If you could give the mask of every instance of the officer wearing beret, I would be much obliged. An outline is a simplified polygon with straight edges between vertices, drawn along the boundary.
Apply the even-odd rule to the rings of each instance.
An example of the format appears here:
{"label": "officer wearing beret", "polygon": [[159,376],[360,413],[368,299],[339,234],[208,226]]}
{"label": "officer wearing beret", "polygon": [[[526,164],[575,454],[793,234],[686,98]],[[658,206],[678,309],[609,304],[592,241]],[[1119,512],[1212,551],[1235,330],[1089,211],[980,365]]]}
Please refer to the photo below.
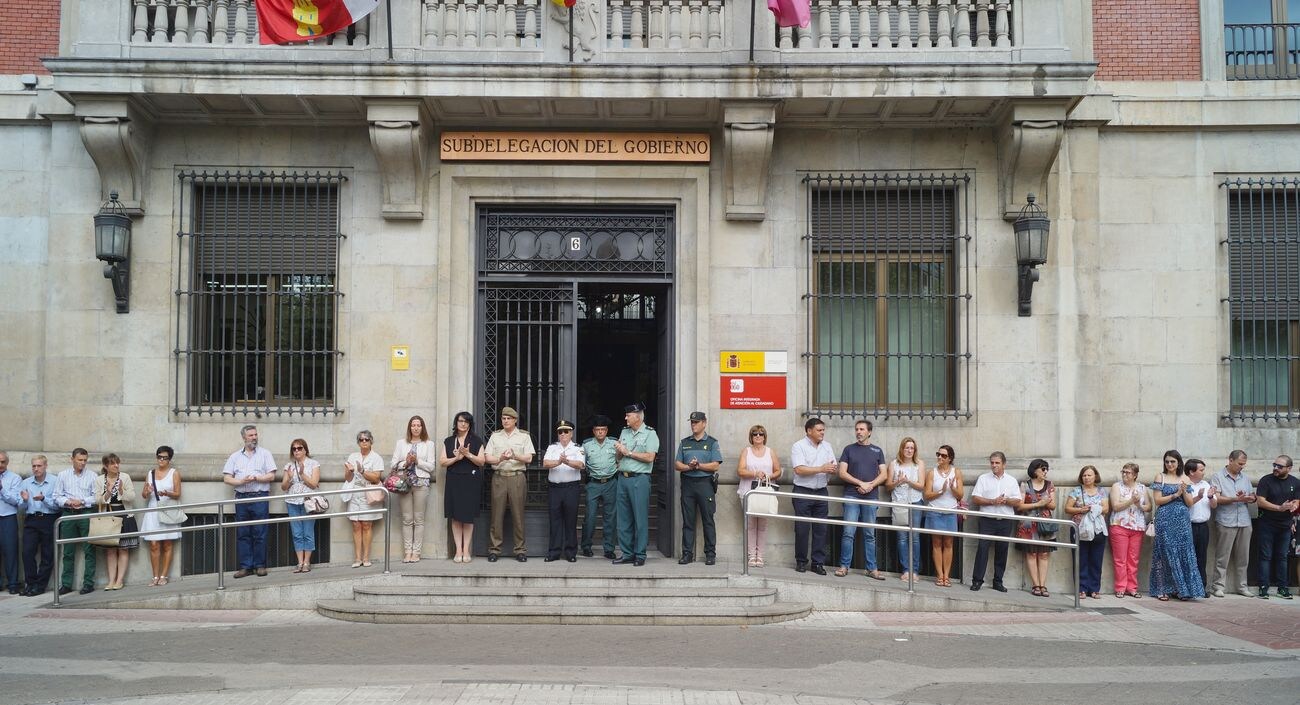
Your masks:
{"label": "officer wearing beret", "polygon": [[557,441],[548,447],[543,457],[543,468],[548,470],[549,530],[549,541],[546,562],[555,561],[562,557],[569,562],[575,562],[577,551],[577,511],[581,488],[581,472],[585,467],[583,448],[572,442],[574,426],[563,418],[556,425]]}
{"label": "officer wearing beret", "polygon": [[616,461],[615,440],[608,438],[610,419],[602,414],[592,418],[592,437],[582,443],[588,479],[586,485],[586,512],[582,530],[581,551],[584,557],[594,556],[592,548],[598,508],[603,513],[603,545],[605,558],[613,560],[616,556],[614,552],[616,536],[615,514],[616,494]]}
{"label": "officer wearing beret", "polygon": [[532,462],[536,451],[529,433],[518,427],[518,413],[513,407],[504,407],[501,412],[501,428],[492,433],[485,447],[485,460],[495,468],[491,482],[491,519],[489,537],[489,562],[497,561],[502,549],[505,509],[509,506],[512,518],[515,558],[520,562],[527,561],[524,531],[524,505],[527,487],[525,472],[527,465]]}
{"label": "officer wearing beret", "polygon": [[650,494],[650,475],[659,447],[659,440],[655,430],[644,422],[645,406],[637,403],[625,407],[625,421],[627,425],[621,432],[615,447],[618,473],[617,488],[617,517],[619,544],[623,555],[614,564],[631,564],[638,567],[645,565],[648,536],[648,506]]}
{"label": "officer wearing beret", "polygon": [[682,523],[682,551],[678,563],[682,565],[691,563],[694,559],[696,517],[698,512],[703,527],[705,564],[710,566],[716,563],[716,533],[714,517],[716,506],[717,471],[722,463],[722,456],[717,439],[707,434],[707,415],[701,411],[694,411],[689,417],[692,434],[680,440],[675,460],[675,467],[681,478],[680,500]]}

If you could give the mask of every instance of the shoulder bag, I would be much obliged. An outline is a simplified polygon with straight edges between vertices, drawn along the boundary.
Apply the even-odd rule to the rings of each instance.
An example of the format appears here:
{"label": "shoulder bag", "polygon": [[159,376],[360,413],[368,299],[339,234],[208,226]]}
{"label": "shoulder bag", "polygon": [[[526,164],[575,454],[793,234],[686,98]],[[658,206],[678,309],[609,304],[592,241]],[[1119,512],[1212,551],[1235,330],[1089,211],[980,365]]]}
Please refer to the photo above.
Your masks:
{"label": "shoulder bag", "polygon": [[303,507],[307,514],[321,514],[329,511],[330,507],[329,497],[318,495],[314,495],[304,499]]}
{"label": "shoulder bag", "polygon": [[[119,546],[120,539],[118,535],[122,532],[123,516],[101,516],[90,518],[88,536],[91,537],[90,544],[115,548]],[[107,505],[99,504],[96,511],[108,511]]]}
{"label": "shoulder bag", "polygon": [[183,510],[172,507],[178,502],[175,498],[161,496],[158,492],[154,472],[150,469],[149,474],[157,509],[156,513],[159,523],[163,524],[178,525],[182,524],[189,518]]}

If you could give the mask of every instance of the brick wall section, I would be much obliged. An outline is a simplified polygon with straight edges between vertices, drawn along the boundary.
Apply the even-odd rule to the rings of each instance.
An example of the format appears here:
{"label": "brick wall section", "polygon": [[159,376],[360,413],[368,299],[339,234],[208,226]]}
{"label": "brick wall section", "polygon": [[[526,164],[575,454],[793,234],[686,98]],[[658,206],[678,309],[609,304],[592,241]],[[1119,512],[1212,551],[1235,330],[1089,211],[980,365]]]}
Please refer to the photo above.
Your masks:
{"label": "brick wall section", "polygon": [[1099,66],[1096,77],[1103,80],[1201,80],[1199,0],[1093,0],[1094,50]]}
{"label": "brick wall section", "polygon": [[0,0],[0,74],[48,73],[41,63],[40,58],[57,56],[59,43],[60,0]]}

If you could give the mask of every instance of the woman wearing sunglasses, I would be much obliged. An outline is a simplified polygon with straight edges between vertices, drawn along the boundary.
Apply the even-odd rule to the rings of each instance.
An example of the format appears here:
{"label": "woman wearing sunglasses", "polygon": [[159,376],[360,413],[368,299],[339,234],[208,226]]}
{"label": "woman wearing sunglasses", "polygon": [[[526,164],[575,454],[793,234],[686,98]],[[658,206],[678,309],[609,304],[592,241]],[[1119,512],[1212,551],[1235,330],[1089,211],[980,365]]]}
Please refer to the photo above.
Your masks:
{"label": "woman wearing sunglasses", "polygon": [[[281,486],[288,496],[285,500],[287,513],[291,517],[300,517],[306,514],[303,495],[317,489],[320,481],[320,467],[318,462],[311,458],[307,442],[299,437],[291,442],[291,459],[284,467]],[[311,555],[315,548],[314,527],[315,519],[290,521],[291,534],[298,561],[294,573],[310,572]]]}

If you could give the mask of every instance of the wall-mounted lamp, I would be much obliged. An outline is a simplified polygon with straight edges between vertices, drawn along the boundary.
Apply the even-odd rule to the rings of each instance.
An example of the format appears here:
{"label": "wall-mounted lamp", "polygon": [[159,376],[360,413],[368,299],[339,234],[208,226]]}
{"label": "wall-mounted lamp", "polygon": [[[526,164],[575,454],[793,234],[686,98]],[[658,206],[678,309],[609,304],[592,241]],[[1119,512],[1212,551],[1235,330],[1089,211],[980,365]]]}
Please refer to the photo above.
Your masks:
{"label": "wall-mounted lamp", "polygon": [[105,262],[104,276],[111,280],[115,296],[117,313],[127,313],[129,309],[130,259],[130,246],[132,222],[119,198],[118,191],[111,191],[110,200],[104,203],[93,218],[97,258]]}
{"label": "wall-mounted lamp", "polygon": [[1050,221],[1044,209],[1036,204],[1036,196],[1031,193],[1027,195],[1027,203],[1013,223],[1013,228],[1015,235],[1018,270],[1019,316],[1026,317],[1031,315],[1032,285],[1039,280],[1039,274],[1035,267],[1046,263],[1050,226]]}

